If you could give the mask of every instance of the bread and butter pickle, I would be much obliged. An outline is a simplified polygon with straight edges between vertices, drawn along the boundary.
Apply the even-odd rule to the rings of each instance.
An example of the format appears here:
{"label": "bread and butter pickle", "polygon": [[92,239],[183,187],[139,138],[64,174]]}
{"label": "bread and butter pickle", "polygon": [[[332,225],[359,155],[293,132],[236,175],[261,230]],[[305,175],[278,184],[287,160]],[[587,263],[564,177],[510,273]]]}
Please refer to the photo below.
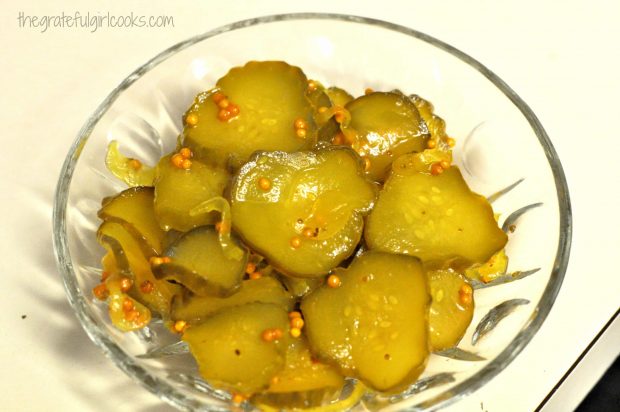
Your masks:
{"label": "bread and butter pickle", "polygon": [[306,332],[311,347],[319,358],[338,366],[345,375],[357,377],[378,391],[396,391],[404,388],[414,381],[423,370],[429,353],[428,338],[428,308],[431,301],[426,278],[420,261],[415,257],[370,251],[354,259],[349,268],[336,270],[334,275],[338,282],[329,282],[303,298],[301,307],[306,323]]}
{"label": "bread and butter pickle", "polygon": [[266,258],[276,268],[288,275],[302,277],[316,277],[323,276],[351,254],[360,240],[363,226],[363,217],[372,207],[376,194],[376,186],[364,177],[360,158],[351,150],[344,147],[321,147],[313,151],[289,153],[283,152],[258,152],[238,172],[231,190],[231,207],[233,227],[250,247]]}
{"label": "bread and butter pickle", "polygon": [[249,279],[242,281],[238,290],[231,295],[226,297],[216,296],[201,296],[193,294],[175,300],[171,313],[172,320],[183,320],[190,324],[198,324],[213,314],[219,311],[227,308],[255,302],[268,303],[281,306],[287,310],[292,310],[294,303],[293,296],[285,290],[284,286],[274,277],[263,277],[256,279]]}
{"label": "bread and butter pickle", "polygon": [[[226,75],[217,81],[215,89],[199,94],[185,116],[184,143],[199,156],[217,163],[229,163],[236,168],[244,164],[254,151],[261,150],[293,152],[312,148],[316,139],[316,130],[313,119],[313,107],[306,96],[308,80],[301,69],[278,61],[260,62],[252,61],[243,66],[231,69]],[[297,120],[303,120],[306,126],[302,136],[295,126]]]}
{"label": "bread and butter pickle", "polygon": [[154,208],[157,220],[162,228],[167,231],[172,229],[185,232],[196,227],[217,223],[218,219],[218,213],[214,211],[210,213],[192,216],[190,211],[203,202],[223,194],[225,188],[229,181],[229,174],[225,168],[203,163],[196,159],[192,159],[193,154],[188,148],[183,148],[177,153],[162,157],[156,168],[156,175],[154,181]]}
{"label": "bread and butter pickle", "polygon": [[[288,343],[288,319],[286,310],[278,305],[266,303],[249,303],[244,305],[232,307],[216,313],[198,325],[187,328],[182,339],[188,343],[192,354],[198,363],[202,376],[210,382],[219,386],[244,395],[248,395],[267,388],[275,375],[284,368]],[[265,331],[275,331],[275,336],[265,339]]]}
{"label": "bread and butter pickle", "polygon": [[[173,280],[182,285],[195,294],[203,296],[213,295],[228,296],[239,288],[244,274],[248,255],[247,251],[238,259],[230,258],[225,254],[219,241],[218,234],[214,227],[204,226],[189,231],[169,246],[163,255],[166,259],[154,266],[155,276],[159,279]],[[237,242],[234,238],[232,242]]]}
{"label": "bread and butter pickle", "polygon": [[403,162],[394,167],[367,221],[365,229],[365,239],[369,248],[394,253],[400,253],[415,256],[426,262],[437,262],[454,261],[462,266],[486,262],[491,256],[503,248],[507,241],[507,236],[497,225],[492,208],[485,198],[471,191],[455,165],[437,175],[421,172]]}
{"label": "bread and butter pickle", "polygon": [[350,121],[341,127],[344,134],[358,154],[365,159],[367,166],[367,172],[374,180],[383,181],[389,173],[392,161],[401,154],[424,151],[429,135],[427,127],[414,104],[405,96],[396,92],[372,92],[348,102],[345,107],[350,116]]}
{"label": "bread and butter pickle", "polygon": [[440,351],[455,346],[462,338],[472,320],[474,307],[473,290],[464,276],[457,272],[450,270],[432,270],[427,273],[432,301],[429,313],[429,326],[431,347],[435,351]]}

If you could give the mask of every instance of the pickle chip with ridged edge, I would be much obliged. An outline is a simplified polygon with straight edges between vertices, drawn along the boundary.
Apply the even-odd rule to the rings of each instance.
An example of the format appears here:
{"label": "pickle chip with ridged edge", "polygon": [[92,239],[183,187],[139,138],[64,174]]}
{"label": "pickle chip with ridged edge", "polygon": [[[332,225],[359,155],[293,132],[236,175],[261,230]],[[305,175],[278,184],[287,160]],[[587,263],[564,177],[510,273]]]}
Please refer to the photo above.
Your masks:
{"label": "pickle chip with ridged edge", "polygon": [[222,195],[229,180],[229,173],[222,167],[218,167],[192,159],[191,166],[187,170],[176,166],[171,162],[172,154],[161,158],[156,168],[154,200],[154,208],[157,219],[162,229],[167,230],[187,231],[196,227],[215,223],[220,215],[216,212],[194,216],[190,215],[190,211],[199,204],[212,198]]}
{"label": "pickle chip with ridged edge", "polygon": [[[233,259],[225,255],[216,230],[211,226],[203,226],[186,233],[178,239],[165,251],[164,256],[171,261],[160,263],[154,267],[154,274],[159,279],[173,280],[181,284],[194,293],[202,296],[209,295],[227,296],[233,293],[239,288],[244,274],[248,256],[247,249],[241,248],[243,252],[240,259]],[[236,239],[232,238],[233,242],[237,243]]]}
{"label": "pickle chip with ridged edge", "polygon": [[155,216],[154,209],[154,187],[137,186],[125,190],[114,196],[104,198],[102,202],[102,207],[98,212],[98,217],[105,222],[115,222],[122,225],[139,241],[141,249],[147,258],[151,256],[161,254],[166,236],[165,232],[160,228]]}
{"label": "pickle chip with ridged edge", "polygon": [[[208,318],[201,324],[187,328],[182,339],[189,344],[190,350],[197,362],[202,376],[210,383],[218,387],[229,389],[235,392],[248,395],[268,387],[272,377],[284,367],[289,338],[287,311],[280,306],[266,303],[250,303],[245,305],[225,309]],[[278,329],[281,334],[280,339],[266,340],[261,337],[265,331]]]}
{"label": "pickle chip with ridged edge", "polygon": [[[235,67],[217,82],[216,89],[199,94],[185,115],[184,144],[194,151],[199,158],[204,158],[217,163],[229,163],[235,168],[241,166],[255,150],[279,150],[289,152],[310,149],[316,141],[316,129],[313,119],[313,107],[306,95],[309,82],[301,69],[280,61],[252,61],[241,67]],[[301,138],[297,133],[295,125],[297,118],[305,121],[305,134]],[[221,116],[231,107],[237,107],[229,116]],[[187,118],[192,118],[192,124],[188,124]]]}
{"label": "pickle chip with ridged edge", "polygon": [[400,155],[413,152],[420,152],[424,150],[429,136],[427,127],[414,104],[405,96],[396,92],[373,92],[348,102],[345,108],[349,111],[351,121],[347,124],[343,124],[342,129],[345,134],[352,142],[352,147],[362,156],[368,159],[367,173],[375,180],[383,181],[389,173],[392,161]]}
{"label": "pickle chip with ridged edge", "polygon": [[289,275],[304,277],[320,277],[336,266],[353,252],[361,237],[364,216],[372,207],[376,194],[376,186],[364,177],[360,159],[351,149],[344,147],[324,147],[314,151],[290,153],[280,152],[258,152],[239,172],[232,186],[231,195],[231,210],[233,227],[250,247],[263,256],[278,270]]}
{"label": "pickle chip with ridged edge", "polygon": [[368,217],[365,229],[365,239],[369,248],[387,252],[407,254],[418,257],[425,262],[441,262],[452,261],[458,266],[485,262],[495,253],[503,248],[507,241],[507,236],[497,225],[492,208],[485,198],[471,191],[462,176],[458,167],[453,166],[436,176],[418,171],[399,159],[386,183],[372,212]]}
{"label": "pickle chip with ridged edge", "polygon": [[337,365],[344,374],[358,378],[376,390],[392,392],[402,389],[414,381],[422,372],[429,354],[427,317],[430,300],[426,278],[419,260],[409,256],[370,251],[356,258],[348,269],[337,269],[334,274],[340,281],[330,287],[329,282],[302,299],[301,309],[306,323],[305,330],[312,350],[323,360]]}

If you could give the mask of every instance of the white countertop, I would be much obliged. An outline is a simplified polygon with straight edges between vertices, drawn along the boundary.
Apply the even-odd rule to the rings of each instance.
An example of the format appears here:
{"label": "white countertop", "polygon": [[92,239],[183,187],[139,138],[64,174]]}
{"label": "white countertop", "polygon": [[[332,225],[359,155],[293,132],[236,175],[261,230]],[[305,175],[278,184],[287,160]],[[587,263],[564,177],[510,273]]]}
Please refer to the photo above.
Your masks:
{"label": "white countertop", "polygon": [[[54,261],[51,238],[51,214],[54,189],[64,157],[83,123],[113,87],[140,64],[174,43],[225,23],[266,14],[308,11],[348,13],[388,20],[426,32],[476,57],[508,83],[532,108],[545,127],[563,163],[570,188],[574,217],[574,237],[569,267],[557,302],[538,334],[515,361],[487,385],[448,411],[535,411],[613,315],[620,305],[620,278],[614,264],[620,245],[620,225],[615,217],[620,207],[620,174],[612,161],[620,150],[620,134],[617,129],[620,90],[619,1],[584,1],[546,2],[527,0],[504,2],[481,0],[467,2],[391,1],[370,2],[317,0],[306,3],[286,1],[180,1],[175,3],[159,0],[118,2],[113,6],[97,6],[103,2],[70,0],[56,2],[20,1],[0,5],[0,114],[2,158],[0,165],[0,215],[2,219],[0,324],[4,332],[0,344],[3,368],[0,373],[0,393],[5,411],[172,411],[116,368],[86,336],[68,304]],[[101,28],[94,33],[75,28],[50,29],[42,34],[37,29],[19,28],[18,15],[23,11],[26,15],[106,13],[174,16],[174,28],[146,29]],[[561,411],[573,409],[618,354],[620,346],[620,322],[615,321],[542,410]]]}

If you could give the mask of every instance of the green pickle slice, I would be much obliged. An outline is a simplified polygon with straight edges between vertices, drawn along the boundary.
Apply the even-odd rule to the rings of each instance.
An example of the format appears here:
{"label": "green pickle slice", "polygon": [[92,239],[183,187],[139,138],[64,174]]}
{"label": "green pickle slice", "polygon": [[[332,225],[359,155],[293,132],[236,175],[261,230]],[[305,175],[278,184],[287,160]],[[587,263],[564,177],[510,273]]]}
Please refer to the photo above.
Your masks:
{"label": "green pickle slice", "polygon": [[114,260],[118,270],[129,277],[133,282],[129,294],[165,319],[169,317],[172,299],[181,293],[180,286],[156,279],[153,274],[149,261],[143,254],[138,241],[129,233],[123,225],[113,222],[104,222],[98,229],[97,236],[99,243],[114,256]]}
{"label": "green pickle slice", "polygon": [[[182,339],[189,344],[190,350],[197,362],[202,376],[213,385],[239,393],[248,395],[268,387],[272,377],[284,367],[289,331],[287,311],[280,306],[266,303],[250,303],[245,305],[233,307],[223,310],[206,319],[202,324],[187,328]],[[262,338],[263,331],[278,329],[283,333],[281,339],[266,341]]]}
{"label": "green pickle slice", "polygon": [[275,407],[298,408],[304,408],[321,405],[324,401],[332,398],[344,384],[344,377],[333,367],[314,359],[304,338],[291,340],[287,350],[284,368],[273,377],[269,387],[264,393],[258,394],[251,400],[258,404],[264,404]]}
{"label": "green pickle slice", "polygon": [[419,113],[427,126],[429,132],[432,139],[438,142],[445,141],[447,137],[446,132],[446,125],[444,120],[438,116],[434,114],[434,106],[428,101],[417,95],[410,95],[409,98],[418,110]]}
{"label": "green pickle slice", "polygon": [[[129,332],[141,329],[147,325],[151,320],[151,311],[139,301],[134,299],[124,292],[122,286],[123,282],[123,278],[132,276],[126,265],[126,260],[122,252],[116,241],[110,242],[105,242],[101,243],[108,251],[101,260],[103,271],[106,273],[104,283],[105,289],[108,294],[107,299],[109,317],[113,325],[118,329],[124,332]],[[117,262],[117,256],[125,261],[125,267],[119,268]],[[131,303],[131,308],[126,307],[127,303]],[[119,224],[110,223],[113,227]],[[117,250],[112,250],[115,246]]]}
{"label": "green pickle slice", "polygon": [[[115,327],[124,332],[130,332],[144,328],[151,321],[151,314],[150,310],[137,300],[120,291],[121,288],[112,286],[117,279],[112,279],[106,283],[110,291],[110,295],[108,299],[108,311],[111,321]],[[131,318],[127,316],[127,311],[124,310],[125,301],[130,301],[133,306],[133,310],[137,315]]]}
{"label": "green pickle slice", "polygon": [[200,323],[213,314],[219,311],[230,307],[243,305],[248,303],[257,302],[274,304],[282,307],[287,310],[292,310],[294,304],[293,297],[286,291],[278,280],[272,277],[260,277],[262,278],[251,280],[244,280],[238,290],[229,297],[203,296],[194,295],[186,297],[174,302],[171,316],[173,320],[183,320],[190,324],[196,324]]}
{"label": "green pickle slice", "polygon": [[218,220],[219,214],[215,212],[191,216],[190,211],[201,203],[214,197],[221,196],[229,180],[229,173],[223,168],[205,164],[195,159],[191,159],[191,167],[186,170],[175,166],[171,161],[172,155],[166,155],[160,160],[156,168],[154,206],[157,219],[162,229],[167,231],[172,229],[180,231],[187,231],[199,226],[213,224]]}
{"label": "green pickle slice", "polygon": [[[252,61],[241,67],[235,67],[217,82],[216,90],[223,94],[230,103],[238,107],[239,113],[227,120],[219,120],[218,113],[222,110],[214,100],[215,93],[211,91],[199,94],[185,116],[184,143],[200,156],[219,163],[228,162],[235,168],[241,166],[256,150],[278,150],[290,152],[309,149],[316,143],[316,129],[313,119],[313,107],[306,95],[308,85],[306,76],[301,69],[280,61]],[[306,137],[299,137],[296,132],[295,122],[299,118],[306,122]],[[187,118],[197,119],[194,125],[187,124]]]}
{"label": "green pickle slice", "polygon": [[315,121],[319,120],[322,116],[318,116],[318,110],[322,107],[329,107],[333,104],[329,96],[328,96],[326,88],[319,82],[315,80],[308,80],[308,87],[306,91],[306,95],[313,108]]}
{"label": "green pickle slice", "polygon": [[320,277],[336,266],[353,252],[361,237],[364,215],[372,207],[376,194],[376,187],[364,177],[359,157],[347,147],[325,147],[312,152],[259,152],[239,171],[231,190],[231,210],[233,227],[250,247],[262,255],[277,269],[286,274],[301,277]]}
{"label": "green pickle slice", "polygon": [[118,142],[114,140],[109,143],[106,155],[105,162],[107,168],[114,176],[123,181],[130,187],[141,186],[152,186],[155,176],[155,169],[144,164],[137,159],[125,157],[118,149]]}
{"label": "green pickle slice", "polygon": [[505,274],[508,267],[508,257],[505,252],[504,248],[489,258],[489,260],[481,264],[476,264],[464,270],[464,274],[467,278],[477,280],[486,283],[488,283]]}
{"label": "green pickle slice", "polygon": [[154,188],[140,186],[127,189],[112,197],[105,198],[102,202],[102,207],[99,211],[97,216],[105,222],[114,222],[119,223],[125,227],[135,238],[139,240],[141,248],[147,258],[154,255],[159,255],[162,251],[165,238],[165,232],[160,228],[155,216],[154,209]]}
{"label": "green pickle slice", "polygon": [[296,278],[284,275],[280,275],[279,278],[286,288],[291,294],[297,298],[300,298],[310,293],[324,283],[324,278],[321,277],[317,278]]}
{"label": "green pickle slice", "polygon": [[333,86],[326,89],[325,92],[331,101],[332,105],[337,106],[344,107],[348,103],[353,100],[354,100],[353,96],[343,89],[338,87]]}
{"label": "green pickle slice", "polygon": [[312,349],[320,358],[337,365],[345,375],[357,377],[370,386],[379,391],[395,392],[412,383],[423,371],[429,354],[428,339],[428,308],[430,301],[426,278],[419,260],[409,256],[370,251],[356,258],[348,269],[336,269],[335,274],[342,281],[339,287],[322,286],[302,300],[301,308],[306,322],[305,331]]}
{"label": "green pickle slice", "polygon": [[[317,134],[317,141],[336,144],[335,138],[340,132],[340,123],[335,119],[335,115],[340,112],[346,112],[344,106],[354,98],[343,89],[336,87],[331,87],[326,89],[324,88],[317,89],[316,93],[320,91],[321,95],[320,104],[315,106],[315,121],[319,127]],[[331,109],[325,112],[325,108]],[[343,144],[344,142],[338,143]]]}
{"label": "green pickle slice", "polygon": [[365,230],[365,239],[369,248],[387,252],[407,254],[418,257],[426,262],[438,262],[453,261],[454,265],[481,263],[485,262],[495,253],[503,248],[507,241],[507,236],[498,226],[491,207],[485,198],[471,191],[457,167],[453,166],[436,176],[420,172],[399,159],[399,164],[405,167],[395,167],[379,196],[377,203],[368,218]]}
{"label": "green pickle slice", "polygon": [[309,391],[328,387],[339,388],[343,386],[344,380],[343,376],[335,369],[331,366],[317,361],[313,358],[305,339],[300,338],[298,339],[292,339],[287,351],[285,368],[276,374],[276,379],[273,379],[267,391],[270,393],[284,393]]}
{"label": "green pickle slice", "polygon": [[231,259],[224,252],[220,243],[217,231],[211,226],[199,227],[186,233],[175,242],[163,254],[172,261],[159,264],[154,268],[154,275],[160,279],[173,280],[183,285],[196,295],[215,295],[226,296],[231,294],[239,287],[244,274],[248,255],[247,250],[243,247],[243,256],[239,259]]}
{"label": "green pickle slice", "polygon": [[334,136],[339,132],[340,128],[339,123],[334,119],[332,115],[328,113],[324,113],[325,108],[330,108],[333,106],[333,102],[327,92],[329,90],[315,80],[310,80],[307,93],[307,97],[313,108],[313,119],[317,127],[316,138],[317,142],[331,142]]}
{"label": "green pickle slice", "polygon": [[435,270],[427,273],[432,298],[432,302],[429,312],[429,322],[430,340],[433,351],[440,351],[457,345],[465,333],[472,319],[474,310],[473,289],[467,282],[464,276],[451,270]]}
{"label": "green pickle slice", "polygon": [[231,219],[230,204],[224,197],[218,196],[205,201],[201,203],[194,208],[190,210],[190,216],[195,216],[217,212],[220,216],[220,220],[216,223],[215,227],[218,232],[218,236],[219,242],[226,257],[233,260],[241,260],[246,252],[244,248],[238,244],[236,239],[231,232]]}
{"label": "green pickle slice", "polygon": [[429,134],[427,127],[415,106],[406,96],[396,92],[372,92],[347,103],[346,108],[350,115],[350,122],[342,125],[342,131],[352,143],[352,147],[362,156],[368,159],[367,164],[367,172],[374,180],[383,181],[389,173],[392,161],[401,154],[424,151]]}

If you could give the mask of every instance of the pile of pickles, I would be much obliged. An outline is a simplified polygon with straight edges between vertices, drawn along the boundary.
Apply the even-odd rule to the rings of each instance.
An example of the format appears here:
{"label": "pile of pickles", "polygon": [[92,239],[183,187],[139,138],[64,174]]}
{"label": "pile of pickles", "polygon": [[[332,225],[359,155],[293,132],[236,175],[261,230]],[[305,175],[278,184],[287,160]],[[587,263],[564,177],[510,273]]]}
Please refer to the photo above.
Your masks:
{"label": "pile of pickles", "polygon": [[202,376],[211,386],[229,391],[237,402],[249,399],[257,405],[286,408],[324,406],[338,397],[347,377],[356,379],[365,389],[391,395],[406,389],[422,374],[430,353],[456,347],[472,320],[474,301],[471,280],[489,282],[506,267],[506,235],[498,226],[494,212],[485,198],[471,191],[451,157],[454,140],[446,134],[444,121],[433,113],[433,106],[422,98],[396,90],[384,92],[369,90],[355,98],[342,88],[328,87],[307,78],[300,68],[278,61],[254,61],[232,69],[210,90],[198,94],[183,117],[183,129],[174,152],[164,156],[152,167],[121,154],[115,141],[110,144],[106,159],[107,168],[130,188],[102,201],[98,242],[107,250],[102,262],[102,283],[94,288],[94,295],[108,304],[111,321],[121,331],[135,331],[159,318],[188,345]]}

